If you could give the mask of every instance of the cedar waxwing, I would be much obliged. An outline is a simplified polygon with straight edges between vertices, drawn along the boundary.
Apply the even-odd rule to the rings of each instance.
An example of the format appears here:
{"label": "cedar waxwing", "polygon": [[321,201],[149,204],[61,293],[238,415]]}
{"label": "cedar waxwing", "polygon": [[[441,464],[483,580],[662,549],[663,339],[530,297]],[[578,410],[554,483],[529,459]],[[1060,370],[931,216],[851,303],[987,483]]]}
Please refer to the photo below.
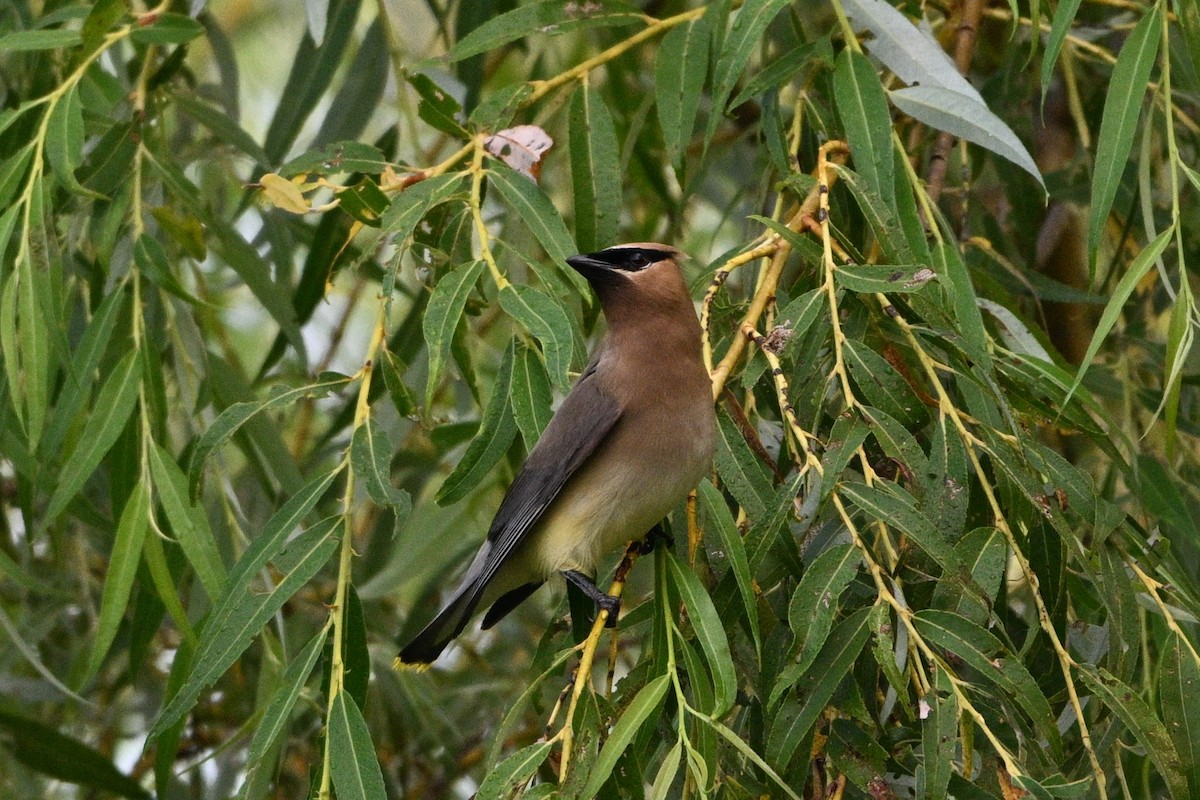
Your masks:
{"label": "cedar waxwing", "polygon": [[589,281],[599,298],[608,326],[607,334],[527,458],[503,500],[481,548],[447,605],[400,653],[396,664],[429,665],[462,630],[478,609],[488,608],[481,627],[489,629],[556,573],[573,583],[615,619],[620,600],[602,592],[591,579],[599,559],[630,541],[644,537],[695,486],[710,467],[715,447],[716,427],[710,379],[702,360],[700,326],[673,248],[655,243],[634,243],[569,258],[566,262]]}

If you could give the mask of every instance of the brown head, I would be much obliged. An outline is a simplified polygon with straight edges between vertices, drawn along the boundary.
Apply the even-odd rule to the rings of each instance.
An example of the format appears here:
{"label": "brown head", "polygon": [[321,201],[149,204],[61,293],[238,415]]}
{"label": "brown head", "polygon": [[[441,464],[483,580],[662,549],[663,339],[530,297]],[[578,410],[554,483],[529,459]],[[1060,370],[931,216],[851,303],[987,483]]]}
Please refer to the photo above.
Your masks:
{"label": "brown head", "polygon": [[656,243],[631,243],[613,246],[595,253],[573,256],[567,259],[568,264],[583,275],[598,293],[610,330],[622,327],[635,319],[647,321],[663,317],[684,321],[690,332],[696,324],[694,307],[679,266],[683,255],[673,247]]}

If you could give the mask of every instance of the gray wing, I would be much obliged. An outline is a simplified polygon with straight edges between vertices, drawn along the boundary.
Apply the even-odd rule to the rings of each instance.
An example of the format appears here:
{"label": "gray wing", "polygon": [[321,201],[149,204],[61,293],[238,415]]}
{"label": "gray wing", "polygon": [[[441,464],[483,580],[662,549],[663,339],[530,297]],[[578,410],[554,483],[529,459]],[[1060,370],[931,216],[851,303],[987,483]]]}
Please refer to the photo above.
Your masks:
{"label": "gray wing", "polygon": [[566,483],[598,448],[621,415],[621,408],[617,400],[603,390],[595,376],[596,362],[592,362],[566,397],[522,467],[503,500],[492,523],[484,546],[487,550],[475,586],[477,597],[507,558],[528,535],[560,493]]}

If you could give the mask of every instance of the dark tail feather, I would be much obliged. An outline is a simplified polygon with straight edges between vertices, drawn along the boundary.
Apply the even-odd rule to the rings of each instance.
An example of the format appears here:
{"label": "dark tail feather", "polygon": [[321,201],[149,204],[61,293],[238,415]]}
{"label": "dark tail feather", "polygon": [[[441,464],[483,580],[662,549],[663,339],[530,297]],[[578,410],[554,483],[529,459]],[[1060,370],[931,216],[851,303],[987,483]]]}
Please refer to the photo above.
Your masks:
{"label": "dark tail feather", "polygon": [[407,644],[403,646],[394,665],[398,667],[405,666],[426,667],[434,661],[451,641],[461,633],[471,619],[479,599],[479,595],[470,584],[460,588],[453,599]]}

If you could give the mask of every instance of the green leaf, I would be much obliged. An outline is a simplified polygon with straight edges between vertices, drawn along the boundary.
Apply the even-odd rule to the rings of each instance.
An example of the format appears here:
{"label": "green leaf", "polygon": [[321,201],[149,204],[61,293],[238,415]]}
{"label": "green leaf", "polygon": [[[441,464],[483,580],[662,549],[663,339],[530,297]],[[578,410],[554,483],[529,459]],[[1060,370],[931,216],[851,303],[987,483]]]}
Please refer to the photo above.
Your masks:
{"label": "green leaf", "polygon": [[77,84],[73,84],[53,106],[47,125],[45,147],[46,157],[53,171],[64,187],[75,193],[97,198],[103,196],[82,186],[75,177],[75,172],[81,163],[84,140],[84,128],[83,111]]}
{"label": "green leaf", "polygon": [[941,800],[946,797],[957,747],[958,705],[949,679],[944,670],[936,668],[933,689],[924,699],[928,714],[922,723],[922,752],[925,770],[925,797],[929,800]]}
{"label": "green leaf", "polygon": [[1095,694],[1097,699],[1114,712],[1133,734],[1157,769],[1158,776],[1166,785],[1170,795],[1178,800],[1191,797],[1184,771],[1184,765],[1163,722],[1155,717],[1152,710],[1138,692],[1102,668],[1078,663],[1077,668],[1083,680]]}
{"label": "green leaf", "polygon": [[346,604],[342,641],[343,677],[343,690],[357,703],[361,706],[365,705],[371,674],[370,659],[367,641],[366,625],[361,601],[354,585],[350,583],[347,587]]}
{"label": "green leaf", "polygon": [[354,700],[343,691],[337,693],[333,701],[329,721],[330,770],[334,787],[340,800],[386,800],[387,795],[380,767],[366,722]]}
{"label": "green leaf", "polygon": [[[19,325],[11,321],[11,317],[4,323],[6,344],[10,346],[14,337],[11,329],[15,324],[15,339],[20,351],[7,350],[8,353],[20,352],[21,379],[11,384],[15,389],[24,388],[26,430],[30,447],[36,447],[43,430],[49,403],[49,383],[51,374],[50,353],[51,334],[44,309],[48,303],[45,296],[50,290],[47,275],[37,268],[30,257],[20,260],[10,280],[15,282],[15,309],[19,317]],[[11,377],[16,365],[9,367]]]}
{"label": "green leaf", "polygon": [[180,45],[185,44],[204,34],[204,28],[199,22],[184,14],[163,11],[154,17],[152,24],[135,26],[131,34],[131,39],[137,44],[169,44]]}
{"label": "green leaf", "polygon": [[475,800],[504,800],[510,797],[530,780],[549,755],[554,746],[553,742],[545,741],[532,744],[518,750],[487,773],[475,796]]}
{"label": "green leaf", "polygon": [[643,16],[624,5],[610,0],[592,0],[585,4],[563,0],[543,0],[513,10],[493,18],[474,29],[455,44],[446,56],[451,63],[482,53],[492,51],[518,39],[536,34],[551,36],[589,28],[636,24],[644,21]]}
{"label": "green leaf", "polygon": [[1195,797],[1200,791],[1200,666],[1197,662],[1193,649],[1176,633],[1172,633],[1162,655],[1158,676],[1158,694],[1162,709],[1162,719],[1181,759],[1184,772],[1191,787],[1191,796]]}
{"label": "green leaf", "polygon": [[[1126,39],[1113,69],[1106,96],[1096,148],[1095,167],[1092,186],[1088,242],[1088,250],[1093,271],[1103,228],[1117,194],[1137,130],[1152,68],[1156,59],[1161,36],[1161,7],[1153,4]],[[1090,361],[1090,355],[1083,364]]]}
{"label": "green leaf", "polygon": [[511,400],[514,417],[528,450],[532,449],[552,417],[552,393],[549,379],[540,354],[523,343],[518,343],[514,359],[513,368]]}
{"label": "green leaf", "polygon": [[766,509],[772,507],[772,482],[767,472],[751,450],[734,422],[723,408],[718,408],[718,445],[715,457],[717,472],[725,486],[753,520],[757,521],[764,516]]}
{"label": "green leaf", "polygon": [[479,432],[471,443],[455,468],[442,484],[436,496],[436,502],[443,506],[457,502],[475,490],[506,452],[516,433],[516,425],[511,409],[510,397],[516,344],[514,339],[505,352],[487,405],[484,410]]}
{"label": "green leaf", "polygon": [[236,403],[227,407],[198,439],[192,451],[188,469],[191,480],[192,495],[197,493],[205,460],[216,449],[225,443],[244,425],[260,413],[288,405],[302,398],[318,398],[335,388],[348,383],[351,379],[335,373],[324,373],[315,383],[295,388],[280,387],[266,399]]}
{"label": "green leaf", "polygon": [[408,82],[416,91],[421,99],[418,105],[418,114],[420,118],[437,130],[457,138],[467,138],[468,134],[459,121],[462,110],[461,106],[453,96],[443,89],[428,75],[421,73],[414,73],[406,76]]}
{"label": "green leaf", "polygon": [[800,44],[776,58],[743,86],[736,97],[729,104],[729,108],[734,109],[750,99],[764,95],[788,82],[802,69],[811,64],[833,65],[834,59],[832,43],[827,35],[818,39]]}
{"label": "green leaf", "polygon": [[285,730],[292,712],[308,679],[321,655],[330,629],[327,624],[319,630],[293,659],[288,666],[254,730],[246,759],[247,771],[240,796],[241,800],[257,800],[265,796],[276,764],[266,757]]}
{"label": "green leaf", "polygon": [[187,91],[179,91],[171,93],[171,100],[176,107],[208,129],[216,138],[232,146],[260,164],[266,164],[269,160],[262,148],[247,131],[220,109],[206,102],[199,96]]}
{"label": "green leaf", "polygon": [[569,384],[568,376],[573,350],[573,338],[571,320],[559,303],[533,287],[510,283],[499,292],[500,304],[504,311],[517,320],[541,343],[547,371],[552,384],[560,391],[565,391]]}
{"label": "green leaf", "polygon": [[73,47],[81,43],[81,36],[79,31],[56,29],[21,31],[7,34],[0,38],[0,53],[13,52],[26,52]]}
{"label": "green leaf", "polygon": [[717,14],[710,11],[697,19],[675,27],[663,38],[655,60],[655,84],[657,114],[668,156],[672,164],[679,168],[692,134],[708,70],[711,34]]}
{"label": "green leaf", "polygon": [[761,640],[757,604],[751,571],[745,545],[723,497],[709,480],[705,479],[699,484],[697,496],[701,513],[710,526],[709,530],[715,529],[721,550],[728,562],[738,588],[757,652],[761,652]]}
{"label": "green leaf", "polygon": [[615,243],[622,209],[622,189],[620,153],[611,115],[598,92],[584,84],[573,95],[569,115],[569,143],[575,212],[576,241],[583,252],[594,252]]}
{"label": "green leaf", "polygon": [[[869,619],[870,608],[863,608],[848,616],[835,627],[817,657],[798,683],[801,703],[786,702],[781,704],[771,725],[766,746],[766,757],[769,762],[784,767],[791,761],[800,743],[809,730],[818,720],[838,686],[847,676],[866,643],[870,632]],[[773,695],[782,690],[777,686]]]}
{"label": "green leaf", "polygon": [[[390,166],[390,162],[377,147],[359,142],[346,141],[327,144],[296,157],[279,168],[278,174],[290,178],[302,174],[311,174],[327,176],[354,173],[378,175]],[[435,185],[451,182],[460,177],[455,175],[442,175],[419,182],[407,188],[405,193],[431,181]]]}
{"label": "green leaf", "polygon": [[566,259],[578,251],[561,216],[546,194],[531,180],[493,159],[489,174],[489,182],[533,234],[547,254],[552,262],[585,297],[590,297],[590,289],[585,279],[566,265]]}
{"label": "green leaf", "polygon": [[75,449],[66,459],[56,487],[48,504],[46,518],[51,520],[57,518],[79,491],[99,465],[101,460],[116,441],[135,406],[141,381],[139,352],[135,349],[127,353],[113,369],[100,391]]}
{"label": "green leaf", "polygon": [[431,407],[440,381],[442,371],[449,359],[451,344],[455,330],[462,320],[467,299],[485,266],[483,260],[477,260],[453,270],[440,278],[430,296],[422,327],[429,354],[429,362],[425,401],[426,408]]}
{"label": "green leaf", "polygon": [[889,209],[894,206],[895,185],[891,119],[885,95],[876,70],[864,55],[846,47],[838,57],[833,74],[833,93],[839,115],[845,127],[855,167],[869,189],[883,201],[883,206]]}
{"label": "green leaf", "polygon": [[134,245],[134,259],[139,271],[157,286],[189,302],[195,302],[193,295],[185,289],[172,272],[172,268],[166,252],[161,243],[154,237],[148,234],[141,234]]}
{"label": "green leaf", "polygon": [[[401,249],[407,248],[420,221],[432,208],[453,198],[463,185],[463,178],[458,175],[441,175],[421,181],[407,188],[396,197],[381,218],[381,227],[383,232],[391,235]],[[382,283],[381,293],[385,297],[392,297],[401,261],[396,257],[393,266],[389,268]]]}
{"label": "green leaf", "polygon": [[951,243],[943,242],[931,250],[935,270],[941,283],[950,295],[952,307],[968,354],[987,371],[992,370],[992,363],[987,344],[988,339],[970,274],[956,246]]}
{"label": "green leaf", "polygon": [[918,291],[931,281],[936,279],[937,275],[927,267],[916,265],[861,265],[850,264],[838,266],[835,271],[835,277],[838,284],[851,291],[862,293],[874,293],[878,292],[891,294]]}
{"label": "green leaf", "polygon": [[1033,722],[1039,732],[1048,742],[1054,759],[1061,758],[1062,744],[1049,703],[1034,679],[1020,659],[1004,652],[1004,647],[995,635],[959,615],[934,609],[925,609],[915,614],[914,623],[918,631],[929,643],[942,648],[973,668],[985,679],[1001,688],[1021,707]]}
{"label": "green leaf", "polygon": [[737,680],[727,637],[721,620],[712,602],[696,574],[669,551],[665,551],[674,585],[687,608],[689,617],[707,661],[711,672],[715,693],[715,705],[711,712],[712,718],[720,718],[733,706],[737,691]]}
{"label": "green leaf", "polygon": [[31,769],[56,780],[89,788],[102,793],[111,793],[135,800],[151,800],[152,795],[137,782],[117,769],[111,760],[82,742],[62,734],[41,722],[0,708],[0,728],[7,732],[3,746],[10,750],[16,759]]}
{"label": "green leaf", "polygon": [[1059,0],[1055,9],[1042,58],[1041,82],[1043,101],[1043,106],[1046,93],[1049,89],[1060,51],[1081,4],[1082,0]]}
{"label": "green leaf", "polygon": [[710,117],[706,138],[710,140],[726,109],[726,104],[737,81],[752,54],[761,47],[764,33],[767,27],[790,0],[749,0],[742,5],[732,26],[725,38],[714,71],[712,98],[714,112]]}
{"label": "green leaf", "polygon": [[[887,200],[864,181],[863,177],[844,167],[834,164],[833,168],[854,196],[883,252],[884,260],[894,263],[911,263],[917,260],[897,219],[895,192]],[[911,291],[921,288],[927,280],[909,280],[892,282],[888,288],[857,289],[850,285],[856,291]],[[839,267],[839,273],[845,268],[852,272],[863,267],[859,265],[850,264]],[[908,269],[912,272],[924,269],[926,273],[932,272],[923,264],[918,264]]]}
{"label": "green leaf", "polygon": [[1067,405],[1082,381],[1101,345],[1114,326],[1123,309],[1124,305],[1147,272],[1152,268],[1174,235],[1174,225],[1165,230],[1138,254],[1118,283],[1097,324],[1093,335],[1075,378],[1062,404]]}
{"label": "green leaf", "polygon": [[[154,739],[181,718],[192,706],[203,690],[220,676],[243,652],[262,623],[256,626],[252,623],[260,617],[265,620],[320,568],[319,557],[326,548],[330,554],[337,543],[336,533],[341,518],[331,517],[315,525],[288,544],[288,538],[326,492],[339,471],[333,471],[310,482],[273,515],[263,530],[230,571],[225,592],[209,614],[191,672],[156,720],[149,735]],[[279,572],[283,572],[281,561],[294,567],[294,574],[283,575],[278,584],[267,592],[251,591],[250,586],[267,564],[273,561]],[[281,554],[286,547],[293,553],[285,560]]]}
{"label": "green leaf", "polygon": [[83,683],[89,682],[97,673],[105,658],[128,608],[129,600],[141,557],[144,538],[147,531],[150,499],[148,488],[144,479],[139,480],[124,506],[116,532],[104,579],[97,629]]}
{"label": "green leaf", "polygon": [[[799,646],[793,663],[788,665],[784,672],[795,672],[796,679],[804,674],[820,652],[826,641],[839,609],[839,599],[857,574],[861,563],[861,554],[854,545],[847,543],[832,546],[820,554],[805,570],[788,606],[788,621]],[[777,698],[773,694],[771,704]]]}
{"label": "green leaf", "polygon": [[620,757],[629,746],[645,721],[658,710],[664,699],[670,684],[670,676],[665,674],[659,676],[643,686],[616,723],[604,744],[599,756],[591,770],[586,788],[581,794],[582,797],[597,797]]}
{"label": "green leaf", "polygon": [[394,448],[386,432],[373,418],[369,417],[364,424],[355,429],[350,450],[350,464],[355,475],[363,479],[372,501],[380,507],[404,508],[409,506],[408,494],[391,483],[391,461]]}
{"label": "green leaf", "polygon": [[865,344],[852,340],[843,342],[846,363],[851,377],[871,405],[882,410],[908,427],[916,427],[926,418],[927,412],[911,387],[889,362]]}

